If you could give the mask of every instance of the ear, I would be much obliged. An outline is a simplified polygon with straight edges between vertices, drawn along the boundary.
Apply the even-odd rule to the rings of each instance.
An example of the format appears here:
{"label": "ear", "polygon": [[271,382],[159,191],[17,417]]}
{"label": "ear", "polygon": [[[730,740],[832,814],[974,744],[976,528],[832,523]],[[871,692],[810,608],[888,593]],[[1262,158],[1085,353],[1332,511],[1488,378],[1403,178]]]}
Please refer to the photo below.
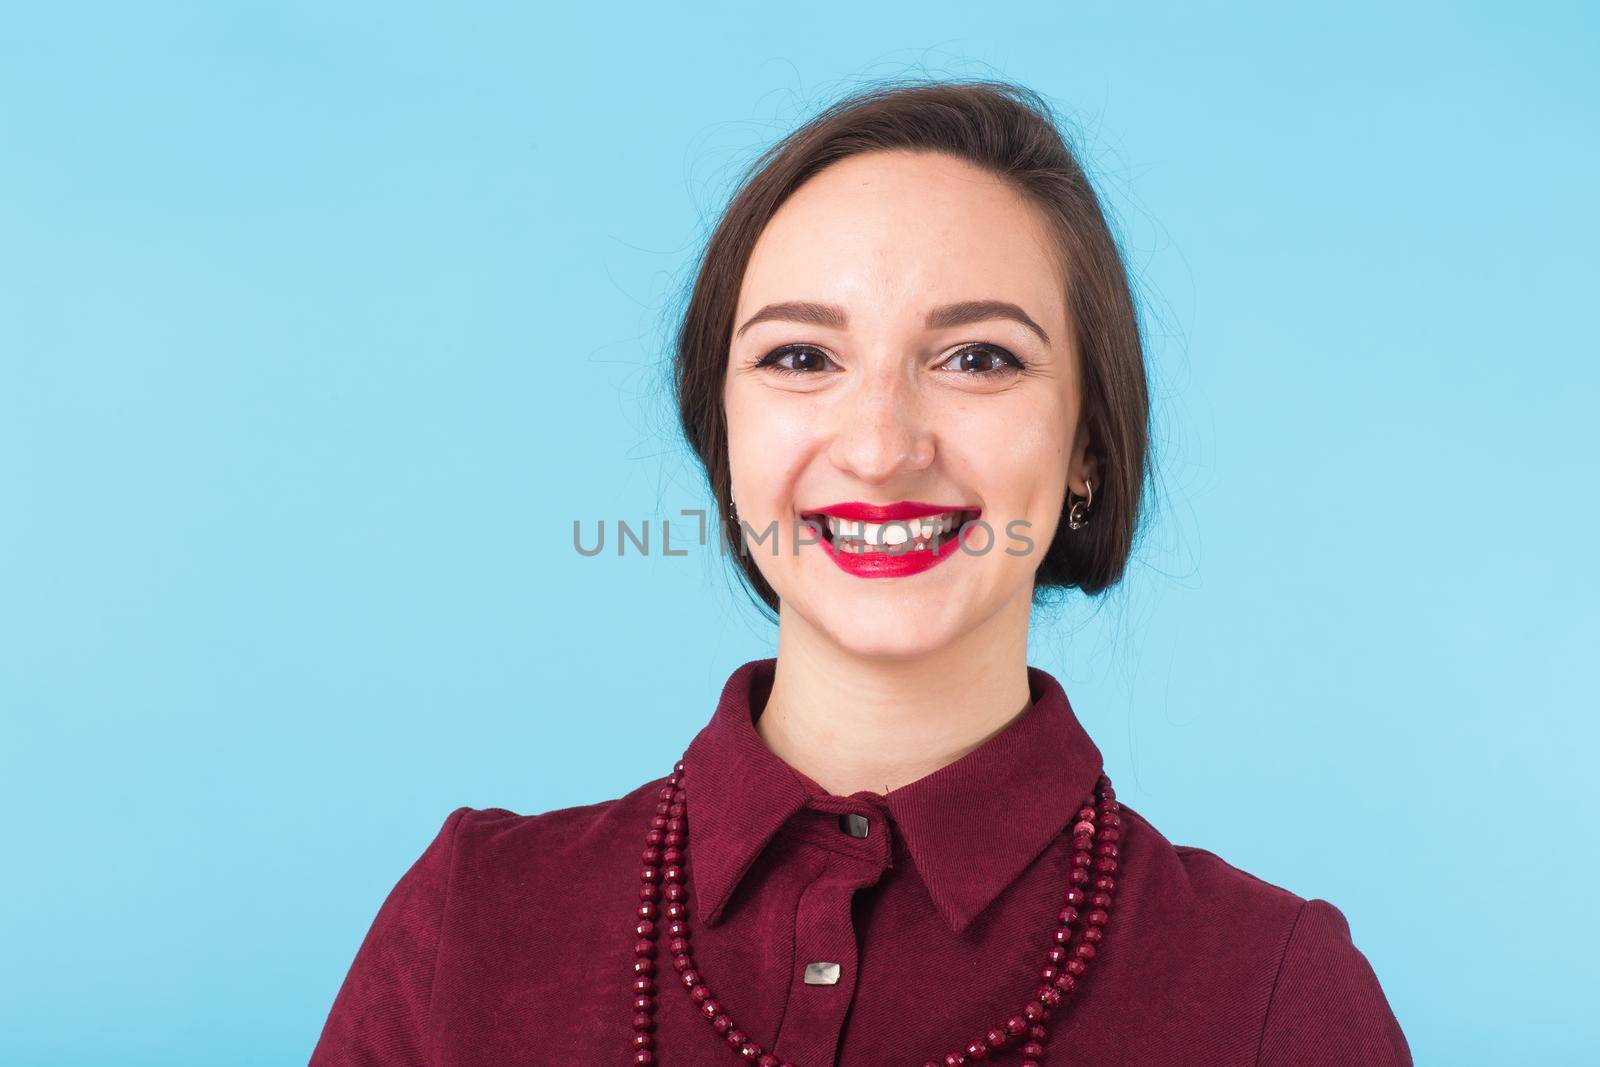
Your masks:
{"label": "ear", "polygon": [[1088,495],[1087,481],[1091,479],[1096,487],[1100,487],[1102,483],[1099,456],[1091,447],[1086,433],[1082,433],[1069,465],[1068,488],[1072,494],[1080,497]]}

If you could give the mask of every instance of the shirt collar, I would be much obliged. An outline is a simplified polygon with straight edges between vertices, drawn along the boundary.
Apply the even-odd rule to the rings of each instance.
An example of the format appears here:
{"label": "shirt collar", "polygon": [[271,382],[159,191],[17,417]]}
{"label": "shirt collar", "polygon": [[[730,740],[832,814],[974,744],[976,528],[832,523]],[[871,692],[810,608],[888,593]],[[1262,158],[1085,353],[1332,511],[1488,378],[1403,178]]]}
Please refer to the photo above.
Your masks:
{"label": "shirt collar", "polygon": [[[936,908],[957,935],[1059,835],[1091,792],[1102,767],[1101,754],[1078,721],[1057,679],[1031,665],[1027,670],[1032,704],[1007,728],[957,760],[887,794],[861,793],[887,810]],[[784,823],[825,790],[773,754],[754,728],[755,709],[764,706],[774,678],[775,658],[746,662],[729,676],[711,721],[694,737],[684,755],[686,801],[696,910],[707,924],[715,925],[739,881]]]}

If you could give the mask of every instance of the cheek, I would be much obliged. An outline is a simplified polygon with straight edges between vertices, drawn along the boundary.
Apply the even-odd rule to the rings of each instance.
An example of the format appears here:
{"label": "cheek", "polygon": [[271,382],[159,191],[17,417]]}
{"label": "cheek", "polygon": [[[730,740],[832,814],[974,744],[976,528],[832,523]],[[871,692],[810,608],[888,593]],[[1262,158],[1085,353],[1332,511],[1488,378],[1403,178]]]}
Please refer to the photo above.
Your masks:
{"label": "cheek", "polygon": [[1016,404],[970,403],[951,411],[941,438],[947,455],[995,505],[1015,513],[1049,513],[1053,502],[1065,498],[1067,443],[1059,429],[1061,414],[1053,405],[1020,401]]}
{"label": "cheek", "polygon": [[734,385],[725,392],[725,409],[727,413],[729,462],[737,493],[748,497],[754,506],[757,498],[770,499],[786,491],[798,469],[805,463],[815,432],[816,418],[807,416],[805,404],[794,402],[796,398],[761,395],[761,390]]}

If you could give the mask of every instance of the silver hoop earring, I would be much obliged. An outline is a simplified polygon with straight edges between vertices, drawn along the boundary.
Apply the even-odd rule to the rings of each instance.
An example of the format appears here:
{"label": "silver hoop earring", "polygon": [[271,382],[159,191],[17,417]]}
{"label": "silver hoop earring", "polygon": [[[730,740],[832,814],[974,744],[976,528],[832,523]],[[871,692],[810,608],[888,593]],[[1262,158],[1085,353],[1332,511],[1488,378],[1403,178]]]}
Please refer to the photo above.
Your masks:
{"label": "silver hoop earring", "polygon": [[[1067,520],[1068,529],[1077,530],[1087,525],[1092,504],[1093,496],[1093,486],[1092,479],[1086,479],[1087,497],[1072,500],[1068,511]],[[1069,499],[1073,496],[1069,486]]]}

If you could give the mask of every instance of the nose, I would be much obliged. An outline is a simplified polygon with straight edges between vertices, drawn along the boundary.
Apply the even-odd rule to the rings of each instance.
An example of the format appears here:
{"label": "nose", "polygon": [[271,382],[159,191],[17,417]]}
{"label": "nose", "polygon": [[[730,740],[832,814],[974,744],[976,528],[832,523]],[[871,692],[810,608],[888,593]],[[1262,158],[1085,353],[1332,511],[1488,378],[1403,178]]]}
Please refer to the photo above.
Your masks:
{"label": "nose", "polygon": [[866,483],[884,484],[905,473],[925,469],[934,461],[935,434],[927,419],[918,391],[902,367],[884,368],[864,376],[851,386],[833,414],[835,422],[828,455],[833,465]]}

